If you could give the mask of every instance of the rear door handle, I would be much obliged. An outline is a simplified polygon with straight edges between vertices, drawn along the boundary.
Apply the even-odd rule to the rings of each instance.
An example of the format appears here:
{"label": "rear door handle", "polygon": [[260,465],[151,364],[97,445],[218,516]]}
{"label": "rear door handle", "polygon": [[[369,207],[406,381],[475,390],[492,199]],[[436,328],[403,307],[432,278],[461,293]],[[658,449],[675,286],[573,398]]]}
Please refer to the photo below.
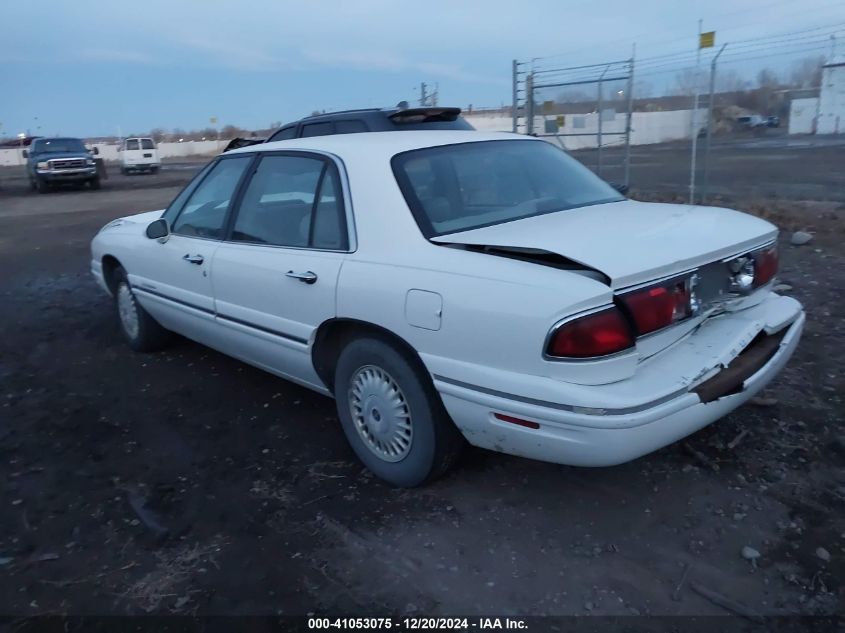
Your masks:
{"label": "rear door handle", "polygon": [[185,254],[182,259],[187,262],[198,265],[201,265],[204,261],[203,255],[195,255]]}
{"label": "rear door handle", "polygon": [[318,277],[315,273],[311,271],[301,272],[295,272],[291,270],[286,273],[286,277],[287,276],[291,278],[297,279],[302,282],[308,284],[312,284],[317,281]]}

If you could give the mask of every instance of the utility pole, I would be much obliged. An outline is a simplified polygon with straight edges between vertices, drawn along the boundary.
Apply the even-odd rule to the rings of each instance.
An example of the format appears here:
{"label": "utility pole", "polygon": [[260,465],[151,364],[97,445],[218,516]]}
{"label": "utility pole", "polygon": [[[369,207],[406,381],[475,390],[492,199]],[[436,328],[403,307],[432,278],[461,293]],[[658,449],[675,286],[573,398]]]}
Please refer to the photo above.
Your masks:
{"label": "utility pole", "polygon": [[698,37],[696,43],[696,66],[694,76],[694,96],[693,109],[691,115],[691,125],[692,147],[690,177],[689,194],[689,203],[694,205],[695,193],[695,180],[697,141],[698,132],[697,125],[697,115],[699,95],[699,74],[701,47],[702,19],[698,20]]}
{"label": "utility pole", "polygon": [[425,82],[421,82],[420,87],[420,98],[419,102],[421,107],[425,107],[427,104],[427,100],[426,89],[427,87]]}
{"label": "utility pole", "polygon": [[726,42],[720,49],[711,62],[709,94],[706,137],[706,142],[704,158],[704,166],[703,181],[701,193],[701,200],[703,202],[708,192],[709,184],[709,160],[711,141],[713,113],[713,107],[715,86],[716,66],[717,60],[724,50],[727,44]]}

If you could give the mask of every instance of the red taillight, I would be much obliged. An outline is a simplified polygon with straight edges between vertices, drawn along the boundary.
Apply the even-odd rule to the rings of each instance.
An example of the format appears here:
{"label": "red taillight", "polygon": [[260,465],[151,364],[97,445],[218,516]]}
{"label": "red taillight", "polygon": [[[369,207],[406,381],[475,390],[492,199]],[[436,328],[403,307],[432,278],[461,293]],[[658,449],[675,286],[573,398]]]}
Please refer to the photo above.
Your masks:
{"label": "red taillight", "polygon": [[773,279],[777,272],[779,263],[777,245],[774,245],[758,252],[753,255],[755,272],[753,286],[756,288],[764,285]]}
{"label": "red taillight", "polygon": [[690,297],[689,279],[671,281],[669,283],[631,292],[621,296],[622,301],[631,313],[639,335],[650,333],[664,328],[674,323],[691,316],[692,312]]}
{"label": "red taillight", "polygon": [[633,347],[634,339],[628,323],[617,307],[611,307],[604,310],[573,319],[562,324],[553,332],[546,351],[549,356],[567,358],[589,358],[609,355]]}

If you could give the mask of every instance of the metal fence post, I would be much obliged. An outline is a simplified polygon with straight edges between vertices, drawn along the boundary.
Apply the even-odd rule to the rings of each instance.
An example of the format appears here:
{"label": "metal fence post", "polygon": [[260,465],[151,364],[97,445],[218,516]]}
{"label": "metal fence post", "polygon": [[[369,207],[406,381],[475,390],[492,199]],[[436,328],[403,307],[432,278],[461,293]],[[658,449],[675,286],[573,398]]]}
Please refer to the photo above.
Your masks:
{"label": "metal fence post", "polygon": [[630,152],[633,110],[633,85],[635,50],[635,44],[630,62],[630,70],[627,87],[628,93],[628,101],[626,129],[626,133],[625,142],[626,142],[624,163],[624,184],[630,187]]}
{"label": "metal fence post", "polygon": [[512,62],[512,132],[517,134],[518,124],[518,63],[515,58]]}
{"label": "metal fence post", "polygon": [[711,142],[713,115],[713,107],[715,87],[716,63],[718,58],[725,48],[727,44],[723,44],[719,51],[714,57],[711,62],[707,125],[705,151],[703,159],[703,180],[701,190],[701,201],[703,202],[708,192],[709,184],[709,161]]}
{"label": "metal fence post", "polygon": [[694,76],[694,95],[693,108],[691,114],[691,130],[692,142],[690,172],[689,197],[689,204],[694,204],[695,200],[695,186],[697,147],[698,130],[697,121],[698,119],[697,114],[699,99],[699,74],[701,50],[702,19],[698,20],[698,37],[696,43],[696,64]]}
{"label": "metal fence post", "polygon": [[526,133],[529,135],[533,134],[534,128],[534,96],[533,92],[534,80],[533,71],[526,76],[525,90],[526,92],[525,106],[526,128]]}

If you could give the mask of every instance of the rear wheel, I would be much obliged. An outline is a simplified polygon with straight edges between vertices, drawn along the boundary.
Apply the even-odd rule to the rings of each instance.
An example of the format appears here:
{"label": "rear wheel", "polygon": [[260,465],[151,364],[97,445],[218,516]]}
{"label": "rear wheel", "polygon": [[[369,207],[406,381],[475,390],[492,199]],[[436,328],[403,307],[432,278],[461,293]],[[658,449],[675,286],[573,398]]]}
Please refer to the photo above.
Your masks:
{"label": "rear wheel", "polygon": [[159,167],[154,165],[150,167],[150,173],[154,175],[158,172],[159,168]]}
{"label": "rear wheel", "polygon": [[130,285],[125,270],[121,267],[117,267],[113,273],[115,305],[121,331],[128,344],[134,351],[143,352],[155,351],[163,348],[169,343],[172,337],[172,333],[161,326],[138,302]]}
{"label": "rear wheel", "polygon": [[351,341],[342,351],[335,370],[335,395],[338,413],[345,435],[359,459],[376,475],[391,484],[403,487],[418,486],[443,474],[456,460],[464,443],[463,438],[449,417],[425,370],[419,361],[385,340],[367,337]]}

